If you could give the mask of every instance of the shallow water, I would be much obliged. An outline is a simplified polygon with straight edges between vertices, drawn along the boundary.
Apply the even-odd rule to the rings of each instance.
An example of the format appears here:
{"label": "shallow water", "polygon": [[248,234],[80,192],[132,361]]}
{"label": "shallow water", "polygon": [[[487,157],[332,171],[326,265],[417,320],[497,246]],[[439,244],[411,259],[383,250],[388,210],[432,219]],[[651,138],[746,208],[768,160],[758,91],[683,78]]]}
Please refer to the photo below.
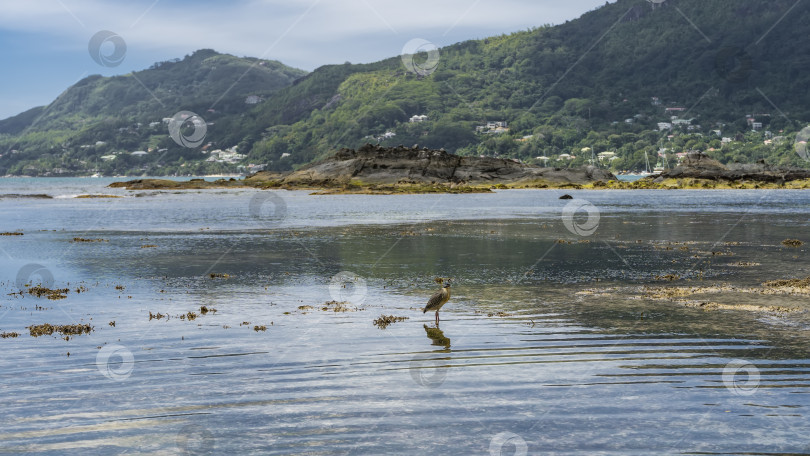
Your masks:
{"label": "shallow water", "polygon": [[[0,236],[0,332],[19,331],[19,338],[0,339],[1,453],[82,454],[810,454],[808,323],[804,314],[787,316],[729,311],[712,312],[601,291],[657,284],[656,275],[677,274],[685,284],[733,283],[752,286],[771,279],[808,276],[807,248],[787,249],[779,243],[786,238],[806,239],[810,194],[796,191],[567,191],[599,211],[594,234],[578,235],[589,223],[581,210],[565,224],[562,191],[508,191],[482,195],[312,196],[302,192],[236,190],[145,192],[104,189],[102,179],[0,179],[0,194],[48,193],[61,199],[0,199],[0,232],[22,230],[25,236]],[[28,281],[52,280],[53,288],[72,288],[64,301],[16,295],[19,274],[31,263],[42,266]],[[441,311],[440,327],[421,311],[439,276],[453,278],[453,298]],[[50,336],[30,338],[26,326],[91,322],[95,332],[66,340]],[[410,317],[381,330],[371,322],[382,314]],[[73,199],[68,196],[89,193],[120,194],[120,199]],[[321,309],[331,300],[350,301],[348,313]],[[185,315],[204,306],[217,309],[190,321]],[[92,243],[69,242],[75,237],[105,240]],[[670,247],[670,242],[688,242],[689,250]],[[802,298],[773,297],[774,304]],[[759,266],[735,267],[737,262],[755,262]],[[150,312],[170,317],[150,320]]]}

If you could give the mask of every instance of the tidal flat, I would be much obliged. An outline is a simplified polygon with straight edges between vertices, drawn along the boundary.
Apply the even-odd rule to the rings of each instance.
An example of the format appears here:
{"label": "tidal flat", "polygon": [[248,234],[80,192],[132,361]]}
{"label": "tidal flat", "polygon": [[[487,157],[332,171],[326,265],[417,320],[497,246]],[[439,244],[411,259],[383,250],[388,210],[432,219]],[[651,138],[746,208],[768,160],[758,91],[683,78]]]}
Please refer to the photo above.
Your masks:
{"label": "tidal flat", "polygon": [[[667,191],[565,190],[574,200],[560,200],[559,190],[513,190],[476,194],[314,196],[302,191],[235,189],[144,193],[115,189],[116,199],[62,197],[101,193],[105,183],[82,179],[52,183],[0,182],[0,193],[21,193],[37,188],[55,198],[0,200],[2,231],[25,234],[1,237],[0,333],[17,335],[0,338],[0,390],[5,412],[0,418],[0,453],[79,454],[488,454],[526,449],[527,454],[809,454],[810,322],[807,303],[809,194],[801,191],[735,190]],[[436,278],[452,278],[454,295],[441,311],[440,326],[421,309],[438,287]],[[36,287],[67,292],[57,301],[26,291]],[[93,328],[63,336],[56,328]],[[55,328],[32,338],[31,328]],[[74,238],[102,239],[106,242],[71,242]]]}

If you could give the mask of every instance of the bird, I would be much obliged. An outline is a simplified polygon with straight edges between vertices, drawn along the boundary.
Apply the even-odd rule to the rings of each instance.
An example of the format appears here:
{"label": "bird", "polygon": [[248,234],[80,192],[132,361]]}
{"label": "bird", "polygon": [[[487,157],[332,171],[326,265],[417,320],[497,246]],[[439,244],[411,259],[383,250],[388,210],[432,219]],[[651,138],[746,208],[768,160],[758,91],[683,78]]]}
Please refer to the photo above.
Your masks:
{"label": "bird", "polygon": [[442,285],[441,290],[435,293],[429,300],[422,313],[425,313],[429,310],[435,310],[436,323],[438,327],[439,321],[439,311],[444,304],[447,303],[451,296],[450,289],[451,284],[449,280]]}

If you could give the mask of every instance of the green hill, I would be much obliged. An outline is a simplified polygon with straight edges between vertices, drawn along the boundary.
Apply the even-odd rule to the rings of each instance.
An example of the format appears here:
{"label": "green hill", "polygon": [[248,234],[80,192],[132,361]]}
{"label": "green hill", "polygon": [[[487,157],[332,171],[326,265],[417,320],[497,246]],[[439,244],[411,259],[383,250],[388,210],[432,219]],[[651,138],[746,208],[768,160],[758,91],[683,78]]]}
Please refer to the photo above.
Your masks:
{"label": "green hill", "polygon": [[[212,123],[205,140],[217,148],[236,147],[248,156],[241,164],[260,163],[276,170],[292,169],[343,147],[357,147],[367,142],[410,145],[414,143],[468,155],[513,157],[532,162],[546,156],[550,166],[576,166],[605,151],[601,163],[616,170],[643,168],[645,152],[653,165],[662,150],[672,166],[676,153],[699,150],[724,163],[764,160],[775,165],[806,166],[793,149],[794,136],[810,121],[810,44],[805,38],[810,27],[810,6],[790,0],[668,0],[660,4],[642,0],[617,0],[566,23],[481,40],[469,41],[442,48],[436,70],[422,76],[409,71],[398,56],[374,64],[324,66],[307,75],[274,62],[245,78],[237,79],[253,61],[202,50],[179,62],[169,62],[135,74],[163,103],[156,102],[131,75],[114,78],[89,78],[75,85],[49,107],[0,122],[0,151],[14,149],[21,152],[0,157],[0,173],[29,173],[75,159],[83,153],[79,147],[101,141],[123,150],[167,149],[149,170],[163,173],[211,171],[213,165],[199,165],[205,154],[175,145],[163,127],[147,135],[132,129],[133,121],[146,125],[183,109],[196,112]],[[85,149],[85,161],[106,172],[128,172],[139,163],[131,159],[99,164],[93,158],[111,151]],[[261,104],[245,105],[245,95],[263,96]],[[506,122],[506,128],[486,128],[487,122]],[[237,83],[220,102],[215,102],[235,79]],[[415,115],[427,115],[427,121],[409,122]],[[659,123],[674,124],[662,132]],[[214,103],[216,112],[206,111]]]}
{"label": "green hill", "polygon": [[[58,168],[69,174],[99,169],[108,173],[153,170],[156,164],[148,160],[132,158],[125,152],[169,149],[161,163],[166,163],[205,158],[198,150],[188,150],[171,141],[164,120],[185,109],[200,114],[211,124],[207,127],[214,137],[228,137],[218,133],[216,124],[219,119],[243,115],[256,105],[246,103],[246,97],[252,96],[259,100],[267,98],[307,73],[303,71],[288,67],[278,62],[220,54],[211,50],[200,50],[182,59],[156,63],[149,69],[115,77],[89,76],[69,88],[48,106],[35,108],[0,122],[0,173],[39,174]],[[117,153],[122,154],[113,163],[103,163],[98,157]]]}
{"label": "green hill", "polygon": [[[299,83],[264,105],[255,115],[272,125],[252,148],[252,160],[277,162],[281,153],[289,153],[291,163],[304,163],[340,146],[355,147],[388,131],[397,135],[381,142],[387,145],[418,143],[466,154],[504,156],[531,160],[538,156],[556,157],[566,153],[579,156],[572,162],[557,160],[556,165],[579,164],[592,157],[590,152],[615,152],[619,158],[610,164],[617,170],[643,167],[645,150],[653,164],[660,149],[665,149],[670,161],[678,151],[701,150],[724,162],[765,160],[780,165],[805,165],[792,149],[793,135],[810,121],[808,106],[810,75],[803,70],[810,62],[810,44],[804,38],[810,13],[806,5],[788,1],[761,2],[754,0],[670,0],[655,8],[645,0],[620,0],[565,24],[443,47],[437,70],[425,78],[407,71],[398,57],[371,65],[320,68]],[[510,131],[502,133],[476,133],[476,128],[490,121],[506,121]],[[671,123],[674,114],[694,124],[674,127],[672,131],[660,132],[658,123]],[[428,115],[428,122],[408,123],[412,115]],[[761,132],[754,132],[748,114],[763,124]],[[722,137],[733,140],[724,146]],[[666,108],[685,108],[668,112]]]}

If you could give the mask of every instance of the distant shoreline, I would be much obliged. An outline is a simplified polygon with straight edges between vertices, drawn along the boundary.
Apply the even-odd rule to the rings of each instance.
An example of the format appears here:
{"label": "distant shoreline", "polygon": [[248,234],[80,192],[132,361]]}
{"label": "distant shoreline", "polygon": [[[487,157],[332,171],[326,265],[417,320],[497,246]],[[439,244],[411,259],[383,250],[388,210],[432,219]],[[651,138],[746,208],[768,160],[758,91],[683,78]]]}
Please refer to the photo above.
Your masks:
{"label": "distant shoreline", "polygon": [[[578,168],[549,168],[526,164],[517,160],[488,157],[470,157],[454,155],[443,150],[400,146],[391,148],[368,144],[356,149],[340,149],[327,158],[290,172],[263,171],[246,176],[239,174],[215,174],[196,177],[184,176],[127,178],[122,176],[102,179],[129,179],[110,183],[107,187],[131,190],[169,190],[229,188],[278,189],[311,191],[315,194],[387,194],[464,193],[486,193],[495,190],[519,189],[600,190],[663,190],[684,189],[697,190],[718,189],[722,190],[745,189],[788,189],[801,190],[810,188],[810,170],[771,167],[763,161],[752,164],[733,164],[726,166],[701,153],[690,153],[676,168],[653,175],[623,179],[606,170],[593,166]],[[81,179],[95,179],[100,177],[85,176]]]}
{"label": "distant shoreline", "polygon": [[691,154],[675,169],[633,180],[623,180],[606,170],[591,166],[582,168],[550,168],[528,165],[515,160],[486,157],[464,157],[433,149],[402,146],[391,148],[368,144],[358,149],[341,149],[325,159],[288,173],[260,172],[238,180],[234,178],[207,181],[200,178],[183,181],[163,179],[139,179],[110,184],[110,188],[125,188],[129,190],[192,189],[239,187],[265,189],[309,190],[319,194],[400,194],[443,193],[485,193],[497,189],[616,189],[623,190],[646,189],[810,189],[810,170],[772,168],[764,163],[726,166],[701,154]]}
{"label": "distant shoreline", "polygon": [[108,188],[122,188],[133,191],[144,190],[193,190],[232,188],[251,188],[265,190],[299,190],[310,191],[318,195],[347,194],[381,194],[472,193],[487,193],[493,190],[529,189],[540,190],[724,190],[799,190],[810,189],[810,178],[786,182],[728,181],[692,178],[668,178],[656,182],[652,179],[642,179],[630,182],[626,181],[612,180],[606,182],[598,181],[586,184],[556,183],[551,182],[484,185],[424,184],[405,183],[401,184],[371,184],[350,181],[342,184],[326,185],[297,184],[285,183],[281,180],[250,177],[243,180],[224,180],[206,181],[199,179],[180,181],[161,179],[140,179],[109,184]]}
{"label": "distant shoreline", "polygon": [[19,179],[23,178],[32,179],[148,179],[163,179],[167,180],[178,179],[191,179],[202,178],[206,179],[223,178],[243,178],[247,176],[244,174],[214,174],[210,175],[175,176],[96,176],[90,175],[68,176],[38,176],[16,175],[8,175],[0,176],[0,179]]}

